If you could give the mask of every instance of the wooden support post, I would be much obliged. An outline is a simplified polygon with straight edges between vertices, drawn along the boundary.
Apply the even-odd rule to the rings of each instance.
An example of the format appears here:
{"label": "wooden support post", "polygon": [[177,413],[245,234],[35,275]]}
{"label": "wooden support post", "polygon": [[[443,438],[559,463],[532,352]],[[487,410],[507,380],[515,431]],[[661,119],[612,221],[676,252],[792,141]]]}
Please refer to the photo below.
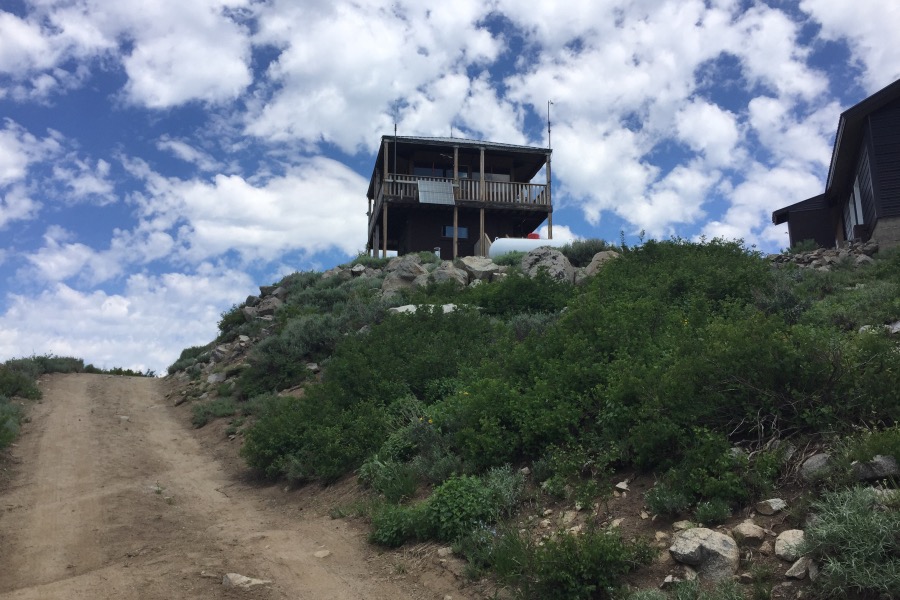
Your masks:
{"label": "wooden support post", "polygon": [[386,258],[387,254],[387,238],[388,216],[388,211],[387,202],[383,200],[382,219],[382,258]]}
{"label": "wooden support post", "polygon": [[484,245],[483,241],[485,237],[485,212],[484,208],[480,208],[480,228],[479,243],[481,250],[481,256],[486,256],[485,251]]}
{"label": "wooden support post", "polygon": [[480,168],[479,166],[480,174],[479,199],[482,202],[486,201],[485,200],[485,153],[483,146],[480,150]]}
{"label": "wooden support post", "polygon": [[553,229],[552,212],[551,212],[549,213],[548,214],[548,239],[552,240],[553,238]]}
{"label": "wooden support post", "polygon": [[454,261],[457,259],[458,253],[458,207],[454,205],[453,214],[453,244],[452,257]]}

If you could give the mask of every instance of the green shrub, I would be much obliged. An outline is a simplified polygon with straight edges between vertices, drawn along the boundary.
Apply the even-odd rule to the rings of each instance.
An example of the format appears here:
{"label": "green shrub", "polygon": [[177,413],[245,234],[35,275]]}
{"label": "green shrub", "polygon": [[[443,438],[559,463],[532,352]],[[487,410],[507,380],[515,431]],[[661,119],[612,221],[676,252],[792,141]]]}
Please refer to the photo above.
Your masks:
{"label": "green shrub", "polygon": [[731,516],[732,512],[728,503],[720,498],[715,498],[709,501],[705,501],[698,503],[694,510],[694,517],[697,522],[707,526],[720,524],[727,520]]}
{"label": "green shrub", "polygon": [[384,268],[389,263],[391,259],[390,257],[379,258],[379,257],[368,256],[367,254],[361,253],[353,260],[345,265],[346,266],[362,265],[369,268],[378,269]]}
{"label": "green shrub", "polygon": [[900,423],[890,428],[870,430],[855,436],[848,441],[848,456],[850,460],[865,461],[870,461],[877,455],[891,456],[900,462]]}
{"label": "green shrub", "polygon": [[390,459],[380,460],[377,454],[369,458],[359,469],[359,478],[361,482],[370,486],[375,490],[383,495],[388,502],[395,504],[410,499],[415,495],[419,482],[418,472],[414,466],[410,464]]}
{"label": "green shrub", "polygon": [[495,264],[501,266],[520,267],[522,260],[527,253],[523,251],[511,251],[498,256],[492,259]]}
{"label": "green shrub", "polygon": [[427,502],[426,515],[430,530],[437,539],[444,541],[453,541],[470,532],[479,524],[493,522],[497,516],[497,507],[493,500],[491,491],[478,477],[464,476],[452,477],[435,489]]}
{"label": "green shrub", "polygon": [[19,432],[19,427],[22,417],[21,407],[11,402],[4,396],[0,395],[0,449],[7,447],[17,436]]}
{"label": "green shrub", "polygon": [[595,255],[599,252],[609,250],[621,251],[620,247],[608,243],[600,239],[589,239],[585,240],[577,240],[569,243],[559,248],[560,252],[565,255],[574,268],[585,267],[589,265]]}
{"label": "green shrub", "polygon": [[732,581],[725,581],[717,583],[710,589],[704,589],[698,580],[681,582],[675,585],[672,592],[671,600],[746,600],[743,591],[739,585]]}
{"label": "green shrub", "polygon": [[221,313],[217,326],[220,333],[217,339],[220,341],[226,341],[229,337],[229,333],[245,323],[246,319],[243,314],[241,305],[234,304],[231,308]]}
{"label": "green shrub", "polygon": [[900,597],[900,511],[878,507],[875,491],[869,487],[827,492],[820,500],[813,502],[812,509],[816,517],[805,530],[805,538],[801,552],[810,554],[820,564],[820,574],[814,585],[819,598],[844,598],[856,595],[868,597]]}
{"label": "green shrub", "polygon": [[518,506],[525,488],[525,477],[520,471],[514,471],[510,465],[505,465],[500,467],[493,467],[486,472],[483,478],[484,485],[488,490],[493,505],[500,515],[508,517]]}
{"label": "green shrub", "polygon": [[229,397],[224,397],[205,402],[192,405],[192,423],[196,428],[200,428],[204,426],[210,421],[216,418],[220,418],[232,416],[237,413],[237,407],[233,399]]}
{"label": "green shrub", "polygon": [[417,529],[421,528],[421,508],[400,506],[393,504],[387,503],[380,506],[374,513],[372,517],[372,528],[369,538],[371,542],[388,547],[399,547],[407,541],[415,538]]}
{"label": "green shrub", "polygon": [[794,244],[786,251],[791,254],[797,254],[814,251],[820,247],[814,239],[804,239]]}
{"label": "green shrub", "polygon": [[624,576],[641,565],[651,563],[656,552],[646,543],[627,543],[614,533],[602,530],[590,530],[580,535],[559,535],[539,545],[529,542],[507,543],[513,554],[522,553],[515,562],[505,559],[497,570],[503,580],[516,587],[524,598],[569,600],[574,599],[610,599],[616,597],[621,587],[621,581]]}
{"label": "green shrub", "polygon": [[167,373],[172,374],[184,370],[196,364],[203,354],[208,351],[208,346],[194,346],[183,349],[177,360],[167,368]]}
{"label": "green shrub", "polygon": [[19,397],[29,399],[40,399],[41,393],[32,376],[24,372],[18,371],[5,365],[0,366],[0,396],[4,396],[8,398]]}
{"label": "green shrub", "polygon": [[659,482],[645,494],[645,502],[647,506],[653,514],[662,515],[677,516],[688,508],[691,504],[691,500],[686,493],[679,489],[676,489],[664,482]]}

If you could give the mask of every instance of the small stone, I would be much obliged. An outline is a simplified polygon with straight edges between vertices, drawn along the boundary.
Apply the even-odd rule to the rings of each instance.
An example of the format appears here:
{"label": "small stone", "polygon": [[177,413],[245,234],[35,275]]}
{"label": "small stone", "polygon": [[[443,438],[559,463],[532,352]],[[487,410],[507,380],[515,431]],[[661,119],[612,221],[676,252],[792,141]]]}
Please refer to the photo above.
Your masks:
{"label": "small stone", "polygon": [[551,525],[551,521],[548,519],[542,519],[539,524],[541,528],[549,528]]}
{"label": "small stone", "polygon": [[451,547],[443,547],[439,549],[438,548],[437,555],[442,558],[445,558],[452,555],[453,552]]}
{"label": "small stone", "polygon": [[314,553],[314,557],[319,558],[325,558],[331,555],[331,552],[328,550],[319,550]]}
{"label": "small stone", "polygon": [[617,528],[623,523],[625,519],[623,518],[617,518],[612,521],[610,525],[611,528]]}
{"label": "small stone", "polygon": [[640,514],[640,518],[643,520],[649,519],[650,516],[649,515],[646,511],[641,511]]}
{"label": "small stone", "polygon": [[732,530],[732,535],[739,543],[756,544],[760,544],[765,540],[766,534],[765,530],[749,520],[747,520],[735,526]]}
{"label": "small stone", "polygon": [[522,475],[526,477],[530,475],[532,473],[531,472],[530,468],[526,466],[527,467],[522,467],[519,471]]}
{"label": "small stone", "polygon": [[743,572],[738,577],[738,582],[742,584],[749,584],[753,583],[754,579],[753,575],[748,572]]}
{"label": "small stone", "polygon": [[269,580],[261,580],[248,577],[235,573],[228,573],[223,577],[222,584],[226,588],[234,587],[242,589],[248,589],[263,585],[267,585],[272,582]]}
{"label": "small stone", "polygon": [[774,498],[758,502],[755,507],[757,512],[763,515],[769,516],[781,511],[787,507],[787,503],[781,498]]}
{"label": "small stone", "polygon": [[807,576],[812,560],[808,557],[801,557],[795,562],[785,574],[786,577],[801,580]]}
{"label": "small stone", "polygon": [[620,491],[626,492],[629,491],[629,487],[627,481],[621,481],[615,485],[615,488]]}
{"label": "small stone", "polygon": [[551,516],[553,514],[553,510],[548,508],[543,511],[542,515],[545,517]]}
{"label": "small stone", "polygon": [[774,549],[771,542],[767,540],[761,544],[758,550],[762,555],[766,556],[770,556],[774,554]]}
{"label": "small stone", "polygon": [[656,531],[655,534],[655,540],[659,542],[666,541],[671,537],[666,533],[661,531]]}
{"label": "small stone", "polygon": [[681,582],[682,580],[672,575],[667,575],[659,587],[664,590],[675,586],[676,584]]}
{"label": "small stone", "polygon": [[804,540],[804,531],[795,529],[785,531],[777,536],[775,544],[775,555],[783,560],[792,562],[797,560],[799,557],[798,549]]}
{"label": "small stone", "polygon": [[577,511],[564,511],[562,518],[562,525],[568,525],[574,522],[577,517]]}

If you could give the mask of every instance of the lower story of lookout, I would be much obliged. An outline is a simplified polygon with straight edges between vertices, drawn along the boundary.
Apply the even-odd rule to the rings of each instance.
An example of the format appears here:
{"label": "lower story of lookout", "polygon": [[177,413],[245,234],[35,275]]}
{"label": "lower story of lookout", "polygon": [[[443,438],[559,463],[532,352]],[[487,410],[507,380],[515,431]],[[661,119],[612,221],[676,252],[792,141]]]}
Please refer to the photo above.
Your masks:
{"label": "lower story of lookout", "polygon": [[[391,203],[388,208],[386,249],[400,255],[422,251],[437,252],[442,260],[450,260],[456,257],[487,255],[491,241],[500,238],[523,238],[537,229],[549,216],[549,211],[493,208],[487,209],[460,206],[456,206],[456,234],[457,246],[454,254],[454,206],[413,204],[407,207],[401,204]],[[383,227],[383,215],[377,213],[372,220],[369,247],[377,254],[385,248],[385,240],[381,239]],[[479,241],[482,225],[482,211],[484,222],[484,237]]]}

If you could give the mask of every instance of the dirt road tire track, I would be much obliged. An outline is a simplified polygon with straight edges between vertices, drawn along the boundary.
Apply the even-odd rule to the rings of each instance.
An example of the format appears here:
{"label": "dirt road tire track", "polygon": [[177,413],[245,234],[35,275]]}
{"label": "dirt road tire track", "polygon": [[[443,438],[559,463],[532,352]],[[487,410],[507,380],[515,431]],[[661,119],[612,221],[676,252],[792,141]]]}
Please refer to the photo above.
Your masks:
{"label": "dirt road tire track", "polygon": [[[77,374],[48,376],[41,383],[45,399],[33,408],[32,420],[13,451],[19,469],[0,502],[0,600],[65,599],[142,599],[246,598],[265,599],[387,599],[465,597],[455,585],[437,577],[422,588],[394,579],[372,567],[373,550],[365,543],[364,534],[345,523],[318,516],[298,518],[270,508],[251,487],[243,486],[202,448],[178,412],[166,403],[161,380]],[[272,585],[248,591],[224,590],[220,576],[228,571],[273,581]],[[324,559],[313,555],[324,548],[332,553]],[[215,577],[200,576],[202,570]]]}

